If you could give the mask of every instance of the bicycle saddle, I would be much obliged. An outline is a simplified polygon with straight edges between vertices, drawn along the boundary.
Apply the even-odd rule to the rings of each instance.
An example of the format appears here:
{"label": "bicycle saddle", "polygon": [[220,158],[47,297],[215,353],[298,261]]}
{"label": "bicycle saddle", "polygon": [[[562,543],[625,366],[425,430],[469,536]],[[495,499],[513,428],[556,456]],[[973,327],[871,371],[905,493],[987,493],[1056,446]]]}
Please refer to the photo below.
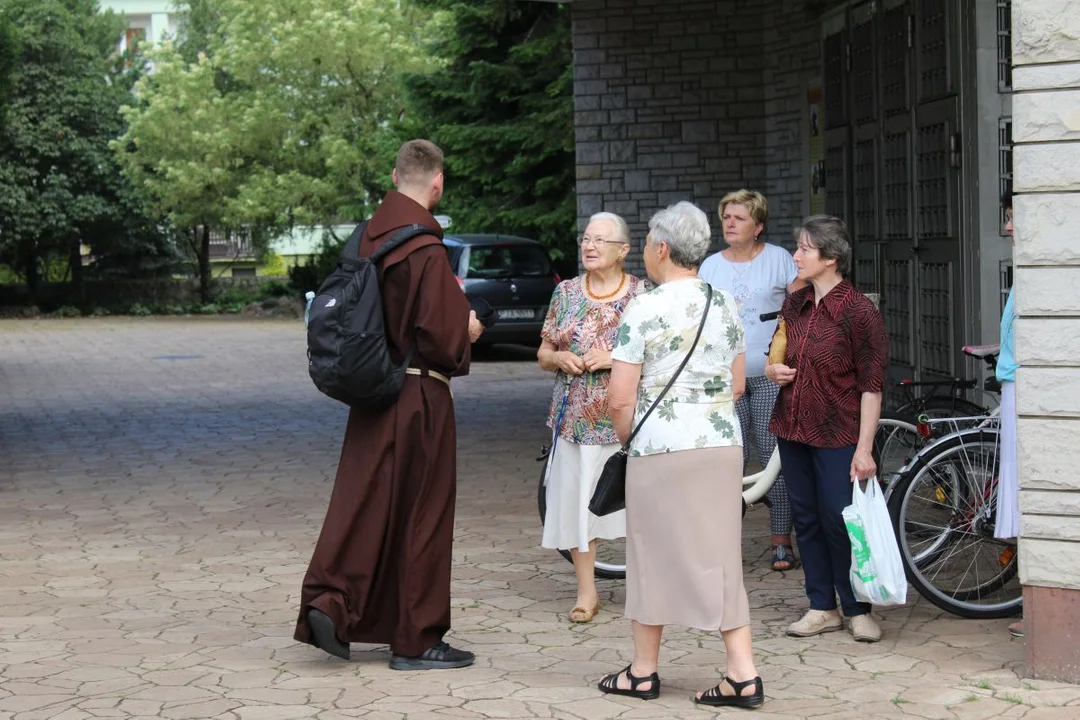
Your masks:
{"label": "bicycle saddle", "polygon": [[989,345],[965,346],[962,349],[965,354],[975,358],[982,359],[991,356],[998,355],[1000,351],[1000,344]]}

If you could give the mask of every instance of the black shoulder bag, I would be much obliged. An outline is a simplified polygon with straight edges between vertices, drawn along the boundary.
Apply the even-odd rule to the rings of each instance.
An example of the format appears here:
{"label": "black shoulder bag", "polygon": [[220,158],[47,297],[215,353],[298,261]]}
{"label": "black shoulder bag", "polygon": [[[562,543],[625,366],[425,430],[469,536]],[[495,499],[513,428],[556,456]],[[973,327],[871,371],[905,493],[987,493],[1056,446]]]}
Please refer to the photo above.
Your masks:
{"label": "black shoulder bag", "polygon": [[606,461],[589,505],[589,511],[598,516],[604,516],[625,509],[625,490],[627,461],[630,446],[644,423],[661,402],[673,385],[691,358],[701,337],[709,313],[713,292],[712,284],[706,283],[707,291],[706,305],[693,343],[688,353],[663,390],[634,428],[626,443]]}

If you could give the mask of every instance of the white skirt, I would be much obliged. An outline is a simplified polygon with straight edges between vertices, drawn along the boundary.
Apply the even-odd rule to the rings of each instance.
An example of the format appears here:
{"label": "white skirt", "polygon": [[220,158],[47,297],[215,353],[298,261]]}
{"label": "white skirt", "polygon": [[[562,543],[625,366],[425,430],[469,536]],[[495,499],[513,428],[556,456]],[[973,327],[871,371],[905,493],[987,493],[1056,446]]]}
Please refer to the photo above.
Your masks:
{"label": "white skirt", "polygon": [[1000,467],[995,528],[994,537],[1001,539],[1015,538],[1019,535],[1020,515],[1018,502],[1019,484],[1017,454],[1017,419],[1016,388],[1014,382],[1003,382],[1001,391],[1000,436],[1001,443],[1000,456]]}
{"label": "white skirt", "polygon": [[542,546],[551,549],[577,549],[586,553],[593,539],[612,539],[624,537],[626,533],[626,512],[622,511],[601,517],[594,516],[587,508],[606,460],[619,449],[620,444],[592,445],[580,445],[560,437],[555,444],[553,456],[549,459],[546,481],[546,509]]}

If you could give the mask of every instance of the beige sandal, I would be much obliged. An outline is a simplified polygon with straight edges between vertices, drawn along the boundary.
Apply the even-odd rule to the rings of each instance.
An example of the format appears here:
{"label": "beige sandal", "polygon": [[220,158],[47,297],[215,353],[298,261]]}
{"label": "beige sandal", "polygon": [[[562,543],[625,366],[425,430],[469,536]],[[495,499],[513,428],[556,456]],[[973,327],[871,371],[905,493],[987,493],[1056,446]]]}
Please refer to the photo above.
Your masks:
{"label": "beige sandal", "polygon": [[600,605],[598,601],[597,603],[591,611],[583,607],[579,606],[574,608],[569,612],[568,617],[572,623],[589,623],[599,611]]}

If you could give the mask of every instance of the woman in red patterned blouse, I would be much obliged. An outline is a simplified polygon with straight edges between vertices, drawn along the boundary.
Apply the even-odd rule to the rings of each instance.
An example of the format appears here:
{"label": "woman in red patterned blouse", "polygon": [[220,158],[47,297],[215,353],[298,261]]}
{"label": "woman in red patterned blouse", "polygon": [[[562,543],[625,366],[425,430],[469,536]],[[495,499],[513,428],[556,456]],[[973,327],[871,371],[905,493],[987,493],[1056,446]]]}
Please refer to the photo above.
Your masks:
{"label": "woman in red patterned blouse", "polygon": [[856,601],[849,580],[851,550],[841,511],[852,499],[852,481],[875,477],[876,469],[871,450],[880,413],[887,361],[887,339],[883,320],[875,305],[846,279],[851,259],[851,245],[846,224],[836,217],[814,215],[795,230],[798,246],[794,257],[800,279],[811,285],[788,296],[780,313],[786,324],[787,345],[784,363],[768,364],[765,375],[782,386],[770,423],[770,431],[775,434],[792,507],[794,523],[805,572],[805,586],[811,609],[788,629],[788,635],[805,637],[842,629],[843,622],[837,608],[837,595],[856,641],[877,642],[882,634],[871,616],[869,604]]}

